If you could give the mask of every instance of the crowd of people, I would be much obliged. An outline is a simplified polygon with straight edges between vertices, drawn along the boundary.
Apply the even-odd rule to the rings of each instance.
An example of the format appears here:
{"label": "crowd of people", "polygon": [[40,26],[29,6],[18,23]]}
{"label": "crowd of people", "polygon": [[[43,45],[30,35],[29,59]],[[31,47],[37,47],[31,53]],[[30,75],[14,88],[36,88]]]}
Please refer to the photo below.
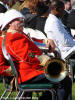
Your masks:
{"label": "crowd of people", "polygon": [[[73,55],[72,51],[75,51],[75,42],[72,35],[71,34],[71,30],[74,30],[75,27],[73,21],[74,23],[74,15],[75,9],[72,8],[71,1],[69,0],[24,0],[19,0],[20,3],[22,4],[18,10],[15,9],[10,5],[14,4],[9,2],[10,0],[4,0],[0,2],[0,75],[6,76],[7,77],[12,76],[12,71],[11,67],[5,58],[2,51],[2,42],[5,35],[5,47],[7,51],[11,56],[13,60],[15,67],[18,73],[18,82],[19,84],[34,83],[43,83],[41,84],[48,83],[52,83],[57,95],[57,100],[72,100],[72,82],[71,78],[67,75],[63,80],[57,83],[53,83],[47,79],[44,73],[43,65],[41,65],[44,60],[44,63],[46,63],[50,58],[46,55],[43,54],[43,51],[33,42],[35,41],[39,43],[44,43],[46,47],[44,48],[48,48],[48,52],[51,53],[53,53],[57,47],[58,48],[59,48],[61,59],[65,60],[70,53],[70,58],[74,58],[75,60],[74,53]],[[50,100],[51,98],[50,92],[46,91],[45,91],[39,99],[39,100],[43,99],[44,100]],[[32,98],[32,93],[30,92],[28,93],[26,93],[25,96],[28,96]],[[17,1],[18,0],[12,0],[12,1],[16,3]],[[43,61],[42,61],[38,58],[41,57]],[[8,2],[3,2],[6,1]],[[72,56],[71,54],[72,52]]]}

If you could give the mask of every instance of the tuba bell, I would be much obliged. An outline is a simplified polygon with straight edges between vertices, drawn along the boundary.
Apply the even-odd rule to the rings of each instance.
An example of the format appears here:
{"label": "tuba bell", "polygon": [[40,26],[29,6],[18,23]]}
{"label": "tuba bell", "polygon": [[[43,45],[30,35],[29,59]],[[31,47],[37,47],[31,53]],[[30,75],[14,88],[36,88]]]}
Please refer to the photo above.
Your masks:
{"label": "tuba bell", "polygon": [[46,78],[51,81],[56,83],[63,80],[66,76],[67,74],[67,65],[65,61],[61,59],[57,58],[51,58],[53,59],[49,59],[46,63],[44,67],[44,70]]}
{"label": "tuba bell", "polygon": [[42,55],[38,57],[39,61],[40,61],[40,65],[44,67],[44,70],[46,78],[52,82],[56,83],[63,80],[66,76],[67,74],[67,65],[65,61],[59,58],[55,57],[51,57],[47,55],[43,54]]}

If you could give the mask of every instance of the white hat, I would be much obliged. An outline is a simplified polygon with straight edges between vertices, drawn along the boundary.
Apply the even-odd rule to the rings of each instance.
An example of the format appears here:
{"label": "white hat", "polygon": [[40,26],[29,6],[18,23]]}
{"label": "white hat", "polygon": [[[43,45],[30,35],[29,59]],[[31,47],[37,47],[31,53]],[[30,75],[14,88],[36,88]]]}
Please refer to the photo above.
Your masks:
{"label": "white hat", "polygon": [[7,10],[9,11],[5,12],[4,16],[3,23],[1,30],[3,30],[7,24],[8,24],[13,20],[17,18],[23,18],[24,20],[24,16],[18,11],[14,9],[10,9],[12,10]]}
{"label": "white hat", "polygon": [[0,28],[2,26],[3,22],[4,13],[0,13]]}

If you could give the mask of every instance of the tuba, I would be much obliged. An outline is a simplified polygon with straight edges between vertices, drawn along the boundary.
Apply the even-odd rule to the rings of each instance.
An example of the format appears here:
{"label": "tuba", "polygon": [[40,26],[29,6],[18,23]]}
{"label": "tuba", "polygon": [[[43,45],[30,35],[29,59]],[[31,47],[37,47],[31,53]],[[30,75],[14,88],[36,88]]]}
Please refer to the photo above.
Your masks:
{"label": "tuba", "polygon": [[49,51],[48,48],[46,48],[45,44],[41,44],[41,43],[34,42],[43,52],[44,53],[40,56],[37,56],[38,60],[39,58],[40,64],[42,67],[43,65],[45,75],[47,79],[51,81],[52,82],[56,83],[62,81],[68,74],[68,67],[66,63],[62,58],[61,60],[61,53],[59,49],[60,48],[56,48],[54,52],[53,51],[53,55],[51,55],[47,52]]}

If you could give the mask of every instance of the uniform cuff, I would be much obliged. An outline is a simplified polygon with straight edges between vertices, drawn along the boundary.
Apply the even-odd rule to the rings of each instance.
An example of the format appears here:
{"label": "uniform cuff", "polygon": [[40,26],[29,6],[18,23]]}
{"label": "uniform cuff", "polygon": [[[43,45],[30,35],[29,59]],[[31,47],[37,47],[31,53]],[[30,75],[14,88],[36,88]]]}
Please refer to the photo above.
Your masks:
{"label": "uniform cuff", "polygon": [[43,43],[47,44],[48,40],[47,38],[43,40]]}

